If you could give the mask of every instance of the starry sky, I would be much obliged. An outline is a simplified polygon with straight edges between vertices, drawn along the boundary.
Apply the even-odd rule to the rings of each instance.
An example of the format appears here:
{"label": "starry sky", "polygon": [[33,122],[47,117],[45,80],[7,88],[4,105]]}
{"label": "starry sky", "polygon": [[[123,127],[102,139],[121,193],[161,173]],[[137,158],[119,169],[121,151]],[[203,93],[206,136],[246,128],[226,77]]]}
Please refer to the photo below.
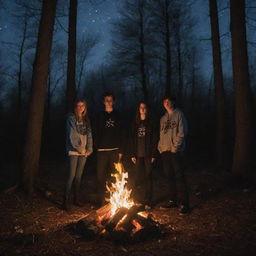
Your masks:
{"label": "starry sky", "polygon": [[[78,0],[78,7],[77,38],[89,35],[97,34],[100,38],[99,42],[92,51],[88,60],[87,61],[87,70],[96,68],[102,64],[108,62],[108,53],[111,47],[113,33],[111,33],[112,22],[120,18],[119,12],[118,11],[121,6],[123,1],[111,0]],[[208,10],[208,1],[202,0],[195,0],[191,6],[191,14],[195,20],[195,26],[193,29],[194,38],[198,42],[199,48],[198,66],[207,79],[211,76],[212,72],[211,45],[210,40],[210,24]],[[14,6],[12,2],[6,1],[9,3],[5,5],[3,9],[0,3],[0,42],[2,51],[0,53],[1,58],[5,59],[7,63],[12,64],[14,57],[3,42],[16,42],[17,29],[13,23],[13,12]],[[229,32],[229,13],[225,8],[225,4],[220,4],[219,9],[224,9],[224,10],[220,12],[220,33],[223,34]],[[223,57],[229,64],[225,66],[227,73],[230,69],[230,51],[226,50],[231,47],[228,42],[228,35],[222,39]],[[67,46],[67,33],[63,31],[58,33],[57,39]],[[68,25],[68,17],[60,18],[59,19],[63,27],[67,29]]]}
{"label": "starry sky", "polygon": [[111,38],[112,34],[111,33],[111,23],[120,17],[118,10],[120,7],[120,1],[106,0],[99,0],[97,1],[90,1],[84,2],[80,1],[78,8],[77,36],[91,34],[95,33],[99,35],[100,41],[94,49],[93,49],[90,60],[91,66],[94,67],[101,64],[107,60],[107,54],[111,46],[112,41]]}
{"label": "starry sky", "polygon": [[[79,37],[86,37],[86,35],[91,35],[96,34],[100,37],[100,41],[90,55],[94,57],[90,59],[90,63],[93,67],[98,65],[105,61],[105,57],[111,45],[111,22],[119,17],[118,10],[120,3],[119,1],[107,0],[83,0],[78,2],[77,32],[77,40],[79,40]],[[0,8],[0,42],[3,48],[7,46],[3,42],[16,42],[17,29],[13,23],[14,4],[10,3],[4,5],[4,8]],[[62,32],[58,32],[58,36],[61,42],[67,44],[67,35],[63,30]],[[58,18],[64,28],[67,29],[68,25],[67,18]],[[9,57],[10,62],[13,61]],[[5,55],[4,53],[1,54]]]}

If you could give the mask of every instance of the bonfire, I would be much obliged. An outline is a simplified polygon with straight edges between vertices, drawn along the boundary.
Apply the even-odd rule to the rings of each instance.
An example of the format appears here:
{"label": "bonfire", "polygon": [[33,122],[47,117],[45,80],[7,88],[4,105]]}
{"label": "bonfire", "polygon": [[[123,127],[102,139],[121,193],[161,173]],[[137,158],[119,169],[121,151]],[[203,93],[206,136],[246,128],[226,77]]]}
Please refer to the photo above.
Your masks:
{"label": "bonfire", "polygon": [[133,239],[137,237],[149,237],[156,234],[159,230],[159,224],[153,220],[152,215],[145,212],[144,206],[140,204],[136,204],[131,197],[132,190],[127,188],[128,176],[128,172],[126,172],[122,164],[120,163],[115,163],[115,172],[110,176],[114,177],[114,181],[110,185],[106,185],[106,188],[109,193],[109,198],[106,198],[106,205],[98,209],[91,212],[77,223],[77,228],[78,232],[88,239],[92,239],[99,235],[109,235],[120,241],[125,241]]}

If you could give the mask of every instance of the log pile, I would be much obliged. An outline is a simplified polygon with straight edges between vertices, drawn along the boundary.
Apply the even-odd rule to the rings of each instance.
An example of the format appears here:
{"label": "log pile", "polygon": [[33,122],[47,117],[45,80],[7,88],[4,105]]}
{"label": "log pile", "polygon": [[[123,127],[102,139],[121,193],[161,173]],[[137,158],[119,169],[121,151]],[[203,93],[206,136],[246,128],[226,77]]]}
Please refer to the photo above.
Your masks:
{"label": "log pile", "polygon": [[79,220],[76,224],[76,228],[77,232],[81,235],[87,240],[93,240],[101,236],[105,237],[109,237],[113,240],[117,242],[121,242],[140,241],[155,237],[160,233],[159,223],[153,220],[152,215],[148,214],[145,218],[141,213],[145,211],[144,206],[140,205],[133,205],[130,209],[123,207],[118,209],[112,217],[111,214],[111,204],[106,204],[106,205],[97,210],[94,210],[85,217]]}

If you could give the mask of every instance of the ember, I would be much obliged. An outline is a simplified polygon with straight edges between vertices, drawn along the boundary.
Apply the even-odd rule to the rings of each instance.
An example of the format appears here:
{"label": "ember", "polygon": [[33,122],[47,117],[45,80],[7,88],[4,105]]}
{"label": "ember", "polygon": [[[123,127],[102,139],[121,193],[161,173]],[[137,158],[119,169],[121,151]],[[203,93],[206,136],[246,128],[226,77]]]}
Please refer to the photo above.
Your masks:
{"label": "ember", "polygon": [[110,194],[110,198],[105,200],[109,203],[99,209],[91,212],[77,223],[77,231],[87,239],[93,239],[97,236],[103,236],[110,235],[115,240],[122,242],[130,240],[134,238],[137,240],[139,236],[144,239],[146,236],[151,237],[159,231],[159,224],[153,220],[152,215],[144,213],[145,209],[143,205],[134,203],[134,202],[130,197],[132,190],[128,190],[126,186],[127,185],[128,173],[124,169],[122,163],[116,163],[115,166],[117,172],[111,175],[115,178],[115,182],[106,187]]}

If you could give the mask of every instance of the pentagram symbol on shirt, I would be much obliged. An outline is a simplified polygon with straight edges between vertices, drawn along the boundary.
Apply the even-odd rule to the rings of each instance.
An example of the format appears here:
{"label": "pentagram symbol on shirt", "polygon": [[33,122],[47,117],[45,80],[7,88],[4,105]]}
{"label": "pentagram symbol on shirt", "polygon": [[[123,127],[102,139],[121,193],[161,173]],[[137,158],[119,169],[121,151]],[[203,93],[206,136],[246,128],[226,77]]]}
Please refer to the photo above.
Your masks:
{"label": "pentagram symbol on shirt", "polygon": [[114,127],[115,125],[115,121],[110,118],[107,120],[106,119],[105,127],[110,128],[110,127]]}

